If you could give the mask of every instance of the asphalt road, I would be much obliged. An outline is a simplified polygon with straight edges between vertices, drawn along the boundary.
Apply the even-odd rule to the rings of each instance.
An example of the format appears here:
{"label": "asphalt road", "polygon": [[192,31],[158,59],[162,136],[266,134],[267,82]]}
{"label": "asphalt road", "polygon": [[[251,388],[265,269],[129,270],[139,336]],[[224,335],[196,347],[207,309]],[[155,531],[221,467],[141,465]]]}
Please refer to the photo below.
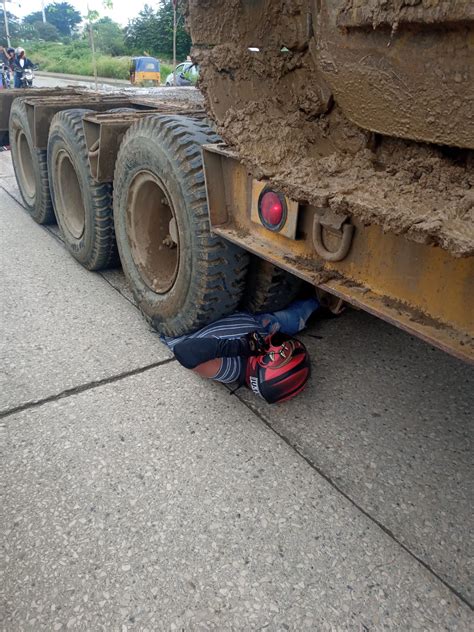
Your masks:
{"label": "asphalt road", "polygon": [[207,382],[180,367],[139,315],[120,269],[98,274],[85,272],[64,250],[56,228],[39,228],[23,210],[7,152],[0,154],[1,363],[0,412],[4,494],[0,526],[4,545],[3,630],[141,630],[269,630],[468,630],[472,624],[472,449],[473,369],[363,312],[350,311],[338,320],[315,320],[303,337],[314,361],[311,384],[296,401],[270,408],[244,389],[232,395],[223,386]]}

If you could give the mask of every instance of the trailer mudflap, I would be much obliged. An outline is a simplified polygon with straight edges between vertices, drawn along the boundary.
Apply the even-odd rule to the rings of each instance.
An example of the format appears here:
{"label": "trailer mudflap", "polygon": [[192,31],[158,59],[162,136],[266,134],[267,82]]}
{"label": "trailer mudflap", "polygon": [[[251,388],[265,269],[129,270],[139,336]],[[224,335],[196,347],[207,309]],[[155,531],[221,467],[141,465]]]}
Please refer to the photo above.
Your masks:
{"label": "trailer mudflap", "polygon": [[[252,219],[252,193],[255,189],[254,179],[232,151],[220,144],[204,147],[204,165],[211,226],[215,233],[311,283],[385,320],[466,361],[474,362],[474,257],[456,258],[439,247],[409,241],[402,235],[386,233],[378,225],[366,225],[351,215],[348,208],[346,217],[334,218],[324,217],[328,211],[326,194],[321,190],[321,204],[317,206],[299,202],[296,234],[294,239],[272,232]],[[350,227],[350,242],[340,258],[327,256],[341,248],[345,224]],[[321,239],[327,252],[319,250],[315,241],[315,226],[321,233]]]}

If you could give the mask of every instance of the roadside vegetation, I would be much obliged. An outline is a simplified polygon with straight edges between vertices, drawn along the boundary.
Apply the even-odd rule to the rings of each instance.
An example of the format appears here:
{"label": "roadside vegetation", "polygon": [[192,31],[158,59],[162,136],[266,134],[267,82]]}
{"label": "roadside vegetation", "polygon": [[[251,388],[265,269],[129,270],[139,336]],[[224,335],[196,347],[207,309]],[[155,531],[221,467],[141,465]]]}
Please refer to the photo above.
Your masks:
{"label": "roadside vegetation", "polygon": [[[37,42],[33,41],[25,44],[29,56],[39,65],[41,70],[66,74],[89,76],[93,76],[93,65],[91,49],[87,41],[77,41],[67,44],[59,42]],[[129,79],[130,55],[113,56],[97,52],[96,59],[98,76],[102,77],[120,79]],[[161,62],[161,74],[164,81],[172,69],[172,64]]]}
{"label": "roadside vegetation", "polygon": [[[66,2],[56,2],[46,6],[45,13],[47,22],[43,22],[41,12],[33,12],[21,20],[8,12],[9,28],[13,46],[21,46],[26,49],[28,57],[39,64],[41,70],[76,75],[93,76],[93,60],[90,39],[85,19],[73,6]],[[122,79],[128,79],[131,56],[144,55],[151,55],[161,60],[161,75],[163,83],[172,69],[173,9],[172,0],[163,0],[156,10],[147,5],[136,17],[123,27],[108,17],[100,17],[92,24],[96,53],[97,73],[99,77]],[[190,39],[183,27],[183,19],[180,14],[178,22],[177,47],[177,62],[183,61],[190,52]],[[0,26],[0,44],[7,45],[3,21]]]}

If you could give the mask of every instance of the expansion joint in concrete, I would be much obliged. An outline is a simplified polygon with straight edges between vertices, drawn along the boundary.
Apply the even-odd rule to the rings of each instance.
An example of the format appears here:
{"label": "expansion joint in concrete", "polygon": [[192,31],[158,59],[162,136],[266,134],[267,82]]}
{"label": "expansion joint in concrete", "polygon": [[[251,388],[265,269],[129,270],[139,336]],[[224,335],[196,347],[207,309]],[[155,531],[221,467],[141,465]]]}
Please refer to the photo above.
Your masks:
{"label": "expansion joint in concrete", "polygon": [[287,437],[274,428],[271,424],[259,410],[255,406],[239,397],[237,392],[236,394],[239,400],[255,415],[275,434],[284,442],[319,475],[323,478],[333,487],[336,492],[340,494],[347,500],[359,511],[377,526],[399,546],[420,564],[458,598],[472,610],[474,610],[474,605],[462,594],[444,579],[428,564],[396,537],[394,533],[372,515],[359,504],[349,495],[329,476],[316,464],[310,459]]}
{"label": "expansion joint in concrete", "polygon": [[50,403],[97,388],[98,387],[109,384],[143,373],[152,369],[160,367],[175,361],[175,358],[170,358],[115,375],[86,383],[81,385],[64,390],[59,393],[37,400],[31,401],[5,410],[0,412],[0,419],[16,414],[28,409],[37,408],[46,404]]}

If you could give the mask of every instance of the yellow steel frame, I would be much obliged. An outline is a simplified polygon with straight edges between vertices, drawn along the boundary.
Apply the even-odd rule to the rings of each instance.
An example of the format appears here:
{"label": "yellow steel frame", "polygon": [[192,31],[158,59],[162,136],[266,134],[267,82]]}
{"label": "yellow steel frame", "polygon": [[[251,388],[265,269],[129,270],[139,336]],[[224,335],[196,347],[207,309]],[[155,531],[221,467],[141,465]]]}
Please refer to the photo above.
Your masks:
{"label": "yellow steel frame", "polygon": [[[298,207],[296,240],[270,231],[252,219],[255,193],[261,188],[234,155],[222,146],[215,145],[204,148],[204,162],[211,224],[216,233],[271,262],[365,310],[370,312],[467,361],[474,362],[474,258],[455,258],[441,248],[409,241],[402,235],[386,233],[377,225],[366,226],[353,217],[349,219],[354,227],[354,237],[348,254],[342,261],[332,262],[320,257],[315,251],[313,240],[313,228],[315,220],[324,214],[325,209],[303,204]],[[337,248],[338,236],[328,232],[324,235],[329,249]]]}

